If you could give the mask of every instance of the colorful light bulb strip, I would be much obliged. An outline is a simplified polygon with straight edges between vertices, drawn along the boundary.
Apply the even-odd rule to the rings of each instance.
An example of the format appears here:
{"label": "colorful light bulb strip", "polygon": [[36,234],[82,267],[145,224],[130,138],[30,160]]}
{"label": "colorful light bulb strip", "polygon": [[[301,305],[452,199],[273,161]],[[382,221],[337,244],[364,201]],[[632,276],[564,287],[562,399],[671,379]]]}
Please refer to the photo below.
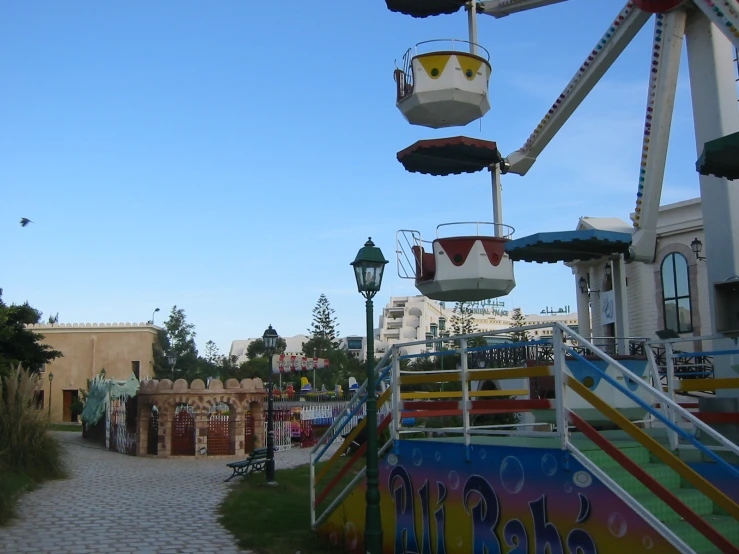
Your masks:
{"label": "colorful light bulb strip", "polygon": [[695,0],[699,5],[701,4],[708,8],[703,10],[714,23],[721,28],[726,29],[737,38],[739,38],[739,4],[734,0]]}
{"label": "colorful light bulb strip", "polygon": [[629,1],[605,33],[559,97],[552,106],[531,135],[527,140],[521,149],[524,152],[530,149],[534,141],[555,114],[565,100],[572,92],[582,78],[587,73],[597,57],[611,40],[617,30],[634,10],[634,3]]}
{"label": "colorful light bulb strip", "polygon": [[644,190],[647,176],[647,164],[649,153],[649,148],[651,139],[652,123],[657,89],[659,78],[658,79],[662,56],[663,35],[664,27],[664,14],[656,14],[652,50],[652,59],[650,69],[647,104],[646,110],[641,160],[640,164],[638,188],[635,212],[631,217],[634,228],[640,228],[640,220]]}

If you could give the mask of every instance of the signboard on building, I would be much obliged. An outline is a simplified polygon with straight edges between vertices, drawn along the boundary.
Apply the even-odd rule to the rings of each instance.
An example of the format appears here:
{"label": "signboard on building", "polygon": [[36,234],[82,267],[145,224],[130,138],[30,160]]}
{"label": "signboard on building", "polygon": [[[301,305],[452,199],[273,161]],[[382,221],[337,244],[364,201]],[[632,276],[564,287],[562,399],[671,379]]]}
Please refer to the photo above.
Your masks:
{"label": "signboard on building", "polygon": [[303,356],[281,354],[272,356],[272,371],[276,374],[288,372],[295,372],[310,371],[316,369],[329,368],[329,359],[311,358]]}
{"label": "signboard on building", "polygon": [[600,309],[601,325],[603,325],[615,323],[615,303],[614,290],[609,291],[600,292]]}

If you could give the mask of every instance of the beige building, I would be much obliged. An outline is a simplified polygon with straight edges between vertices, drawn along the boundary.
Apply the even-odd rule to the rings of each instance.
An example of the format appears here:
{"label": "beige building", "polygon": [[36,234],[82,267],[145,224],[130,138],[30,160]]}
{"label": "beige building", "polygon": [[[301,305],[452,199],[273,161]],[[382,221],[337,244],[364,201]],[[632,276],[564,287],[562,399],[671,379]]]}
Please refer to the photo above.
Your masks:
{"label": "beige building", "polygon": [[78,420],[71,407],[79,395],[79,389],[86,388],[87,380],[105,369],[107,378],[123,380],[128,379],[132,372],[139,379],[151,378],[154,374],[153,365],[153,347],[159,327],[142,323],[89,324],[45,324],[29,325],[28,328],[44,336],[43,342],[55,350],[62,352],[64,356],[49,363],[42,369],[43,389],[39,402],[46,409],[50,409],[52,422]]}

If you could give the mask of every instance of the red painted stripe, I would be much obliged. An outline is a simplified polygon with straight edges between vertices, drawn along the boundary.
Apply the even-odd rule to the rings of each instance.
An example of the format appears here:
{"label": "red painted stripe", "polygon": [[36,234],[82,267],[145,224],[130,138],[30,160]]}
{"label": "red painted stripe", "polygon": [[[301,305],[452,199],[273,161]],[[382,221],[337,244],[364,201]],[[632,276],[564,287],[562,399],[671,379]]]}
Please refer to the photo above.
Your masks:
{"label": "red painted stripe", "polygon": [[457,409],[455,410],[438,410],[420,411],[402,412],[402,418],[416,418],[437,417],[460,416],[463,414],[462,410]]}
{"label": "red painted stripe", "polygon": [[523,399],[519,400],[472,400],[472,409],[506,409],[523,411],[535,409],[551,409],[551,401],[548,399],[532,399],[530,400]]}
{"label": "red painted stripe", "polygon": [[[366,440],[345,465],[329,483],[317,498],[314,503],[314,508],[324,501],[327,496],[345,475],[353,466],[355,462],[363,456],[366,450],[367,445]],[[388,427],[391,420],[391,414],[386,415],[386,416],[378,427],[378,435],[384,431]]]}
{"label": "red painted stripe", "polygon": [[696,412],[692,414],[697,418],[706,423],[739,423],[739,413],[733,412]]}
{"label": "red painted stripe", "polygon": [[[699,408],[699,404],[697,403],[678,403],[679,406],[686,409],[697,409]],[[654,408],[661,408],[661,404],[660,403],[656,403]]]}
{"label": "red painted stripe", "polygon": [[454,400],[452,401],[404,401],[402,407],[404,411],[415,410],[438,410],[459,409],[459,401]]}
{"label": "red painted stripe", "polygon": [[629,458],[614,445],[580,417],[568,410],[569,419],[582,433],[616,461],[697,530],[719,548],[721,552],[739,554],[739,549],[731,543],[672,493],[652,477],[635,462]]}

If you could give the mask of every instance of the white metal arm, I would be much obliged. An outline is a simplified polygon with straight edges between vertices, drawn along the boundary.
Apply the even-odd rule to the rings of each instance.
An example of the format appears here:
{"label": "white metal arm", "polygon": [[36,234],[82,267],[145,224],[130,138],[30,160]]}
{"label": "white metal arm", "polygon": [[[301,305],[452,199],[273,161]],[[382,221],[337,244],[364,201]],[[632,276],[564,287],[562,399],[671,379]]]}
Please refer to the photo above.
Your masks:
{"label": "white metal arm", "polygon": [[638,191],[635,212],[632,217],[635,230],[629,252],[626,258],[628,262],[640,261],[650,263],[654,260],[656,245],[656,229],[666,162],[679,70],[680,61],[686,22],[686,12],[683,8],[668,13],[656,15],[652,51],[642,153],[640,165]]}
{"label": "white metal arm", "polygon": [[567,0],[489,0],[478,3],[478,13],[490,15],[496,18],[500,18],[515,13],[541,7],[565,1]]}
{"label": "white metal arm", "polygon": [[715,2],[715,6],[703,1],[699,0],[694,2],[698,7],[733,44],[735,48],[739,49],[739,2],[736,0],[724,0],[721,2]]}
{"label": "white metal arm", "polygon": [[507,158],[511,165],[509,172],[525,175],[539,155],[629,43],[652,15],[634,7],[630,1],[622,10],[559,97],[521,149],[514,152]]}

